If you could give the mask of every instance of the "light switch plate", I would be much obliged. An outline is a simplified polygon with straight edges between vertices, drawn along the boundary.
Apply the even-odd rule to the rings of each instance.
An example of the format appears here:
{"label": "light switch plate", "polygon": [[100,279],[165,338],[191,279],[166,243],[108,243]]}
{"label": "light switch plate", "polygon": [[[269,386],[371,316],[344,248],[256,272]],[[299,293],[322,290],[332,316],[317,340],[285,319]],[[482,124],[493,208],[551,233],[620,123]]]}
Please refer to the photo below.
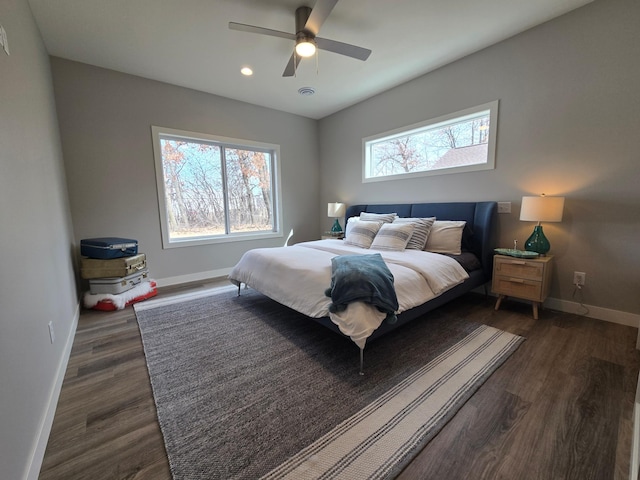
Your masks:
{"label": "light switch plate", "polygon": [[498,202],[498,213],[511,213],[511,202]]}

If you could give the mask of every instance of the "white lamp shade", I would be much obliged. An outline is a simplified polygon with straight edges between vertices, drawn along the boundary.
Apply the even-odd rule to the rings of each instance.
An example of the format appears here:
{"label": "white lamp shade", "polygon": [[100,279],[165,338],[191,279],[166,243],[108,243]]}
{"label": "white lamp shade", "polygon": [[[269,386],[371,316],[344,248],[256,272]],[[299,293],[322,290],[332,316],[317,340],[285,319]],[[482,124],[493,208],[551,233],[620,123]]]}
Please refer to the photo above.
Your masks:
{"label": "white lamp shade", "polygon": [[522,197],[522,202],[520,216],[520,221],[553,222],[558,222],[562,221],[564,203],[565,197],[550,197],[542,195],[543,196],[526,196]]}
{"label": "white lamp shade", "polygon": [[344,216],[346,211],[346,205],[342,203],[328,203],[328,217],[335,218],[339,218]]}

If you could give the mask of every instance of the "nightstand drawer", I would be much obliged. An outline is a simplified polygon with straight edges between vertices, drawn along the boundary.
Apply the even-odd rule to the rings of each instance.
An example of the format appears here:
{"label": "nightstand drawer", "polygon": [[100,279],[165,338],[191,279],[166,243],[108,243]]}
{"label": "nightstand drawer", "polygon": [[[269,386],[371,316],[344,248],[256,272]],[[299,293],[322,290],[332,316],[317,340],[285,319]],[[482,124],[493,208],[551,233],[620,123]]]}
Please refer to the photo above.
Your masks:
{"label": "nightstand drawer", "polygon": [[541,281],[543,277],[544,265],[543,263],[513,258],[514,259],[509,258],[495,257],[494,268],[494,275],[499,276],[511,276],[523,279],[528,279]]}
{"label": "nightstand drawer", "polygon": [[499,255],[494,255],[492,291],[499,296],[494,310],[498,310],[504,298],[513,297],[532,301],[533,315],[534,319],[538,319],[538,308],[546,298],[549,292],[553,262],[553,256],[537,257],[533,259],[525,259]]}
{"label": "nightstand drawer", "polygon": [[498,294],[536,301],[542,301],[542,282],[538,281],[515,277],[503,276],[499,275],[499,276],[494,277],[493,286],[493,292]]}

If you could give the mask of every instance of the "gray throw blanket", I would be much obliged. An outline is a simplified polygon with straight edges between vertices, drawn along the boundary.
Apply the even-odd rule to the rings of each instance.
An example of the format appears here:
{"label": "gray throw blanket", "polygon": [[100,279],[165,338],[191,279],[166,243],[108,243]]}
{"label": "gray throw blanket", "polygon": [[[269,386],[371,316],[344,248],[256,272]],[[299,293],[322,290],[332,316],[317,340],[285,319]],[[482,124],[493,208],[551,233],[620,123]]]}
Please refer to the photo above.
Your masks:
{"label": "gray throw blanket", "polygon": [[357,301],[368,303],[378,308],[382,312],[387,314],[386,321],[394,324],[397,319],[395,313],[399,307],[394,286],[394,278],[380,254],[362,255],[341,255],[332,258],[332,272],[331,287],[325,291],[325,295],[333,300],[328,310],[332,313],[337,313],[346,309],[349,303]]}

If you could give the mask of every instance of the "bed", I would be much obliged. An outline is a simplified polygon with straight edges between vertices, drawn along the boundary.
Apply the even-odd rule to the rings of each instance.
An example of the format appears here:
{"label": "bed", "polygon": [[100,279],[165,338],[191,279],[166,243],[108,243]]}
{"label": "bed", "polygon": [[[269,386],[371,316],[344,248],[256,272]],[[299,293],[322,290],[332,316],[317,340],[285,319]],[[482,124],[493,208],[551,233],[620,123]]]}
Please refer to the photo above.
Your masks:
{"label": "bed", "polygon": [[[478,287],[485,286],[491,280],[493,255],[495,246],[497,202],[449,202],[435,203],[352,205],[347,208],[345,217],[347,234],[345,240],[331,239],[299,243],[289,247],[261,248],[247,251],[229,274],[229,280],[237,286],[239,295],[243,284],[260,292],[276,301],[302,313],[339,334],[348,336],[360,347],[361,357],[366,342],[373,340]],[[332,304],[330,291],[333,286],[332,267],[340,256],[373,255],[381,254],[393,277],[399,308],[393,318],[366,302],[353,302],[346,311],[335,313],[329,311]],[[384,231],[394,231],[392,241],[396,241],[400,231],[409,232],[399,224],[408,223],[417,227],[414,218],[432,222],[427,242],[442,240],[441,229],[455,224],[458,231],[458,251],[448,250],[450,239],[446,239],[447,245],[433,248],[440,253],[416,249],[380,249],[383,225],[389,222]],[[365,248],[358,242],[356,233],[371,228],[372,223],[380,223],[369,248]],[[389,214],[397,214],[393,221],[378,221]]]}

